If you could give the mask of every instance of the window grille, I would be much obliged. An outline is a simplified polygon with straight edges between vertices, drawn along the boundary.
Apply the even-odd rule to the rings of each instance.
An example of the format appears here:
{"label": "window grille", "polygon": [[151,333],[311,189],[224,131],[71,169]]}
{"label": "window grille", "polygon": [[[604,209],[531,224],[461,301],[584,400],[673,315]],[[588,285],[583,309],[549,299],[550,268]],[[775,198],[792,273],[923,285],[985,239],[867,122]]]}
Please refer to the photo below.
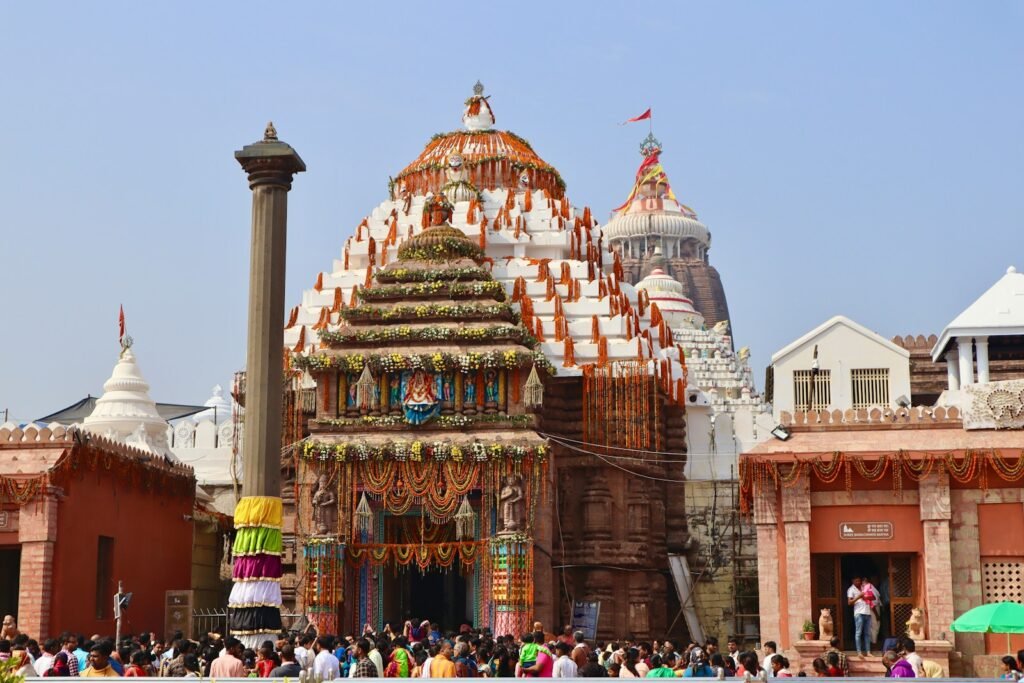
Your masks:
{"label": "window grille", "polygon": [[889,405],[890,398],[889,387],[889,368],[874,368],[872,369],[851,369],[852,397],[853,408],[857,409]]}
{"label": "window grille", "polygon": [[982,562],[983,596],[985,603],[1009,602],[1024,603],[1024,558],[984,558]]}
{"label": "window grille", "polygon": [[831,404],[830,385],[830,370],[819,370],[815,373],[811,370],[796,370],[794,374],[795,411],[824,410]]}

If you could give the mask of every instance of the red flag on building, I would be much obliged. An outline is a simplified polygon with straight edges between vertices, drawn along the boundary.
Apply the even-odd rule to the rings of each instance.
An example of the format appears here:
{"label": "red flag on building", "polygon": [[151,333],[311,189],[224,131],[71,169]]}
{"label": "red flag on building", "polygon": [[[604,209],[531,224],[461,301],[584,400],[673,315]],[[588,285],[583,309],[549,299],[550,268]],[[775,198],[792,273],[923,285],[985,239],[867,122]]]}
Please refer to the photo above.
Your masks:
{"label": "red flag on building", "polygon": [[119,342],[123,342],[124,338],[126,334],[126,328],[125,317],[123,309],[123,305],[121,304],[119,314]]}
{"label": "red flag on building", "polygon": [[649,107],[645,112],[638,116],[629,119],[619,125],[624,125],[628,123],[641,121],[650,119],[652,115],[652,111]]}

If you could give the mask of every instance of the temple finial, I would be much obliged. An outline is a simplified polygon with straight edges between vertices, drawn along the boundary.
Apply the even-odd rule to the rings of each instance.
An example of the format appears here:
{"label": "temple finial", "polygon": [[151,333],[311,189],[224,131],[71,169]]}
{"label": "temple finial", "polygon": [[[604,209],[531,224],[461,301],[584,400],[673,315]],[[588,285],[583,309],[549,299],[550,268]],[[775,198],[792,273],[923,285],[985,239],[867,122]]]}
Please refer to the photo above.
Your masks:
{"label": "temple finial", "polygon": [[478,97],[483,95],[484,86],[478,79],[473,88],[474,95]]}
{"label": "temple finial", "polygon": [[272,121],[269,121],[265,129],[263,140],[266,142],[273,142],[278,141],[277,131]]}

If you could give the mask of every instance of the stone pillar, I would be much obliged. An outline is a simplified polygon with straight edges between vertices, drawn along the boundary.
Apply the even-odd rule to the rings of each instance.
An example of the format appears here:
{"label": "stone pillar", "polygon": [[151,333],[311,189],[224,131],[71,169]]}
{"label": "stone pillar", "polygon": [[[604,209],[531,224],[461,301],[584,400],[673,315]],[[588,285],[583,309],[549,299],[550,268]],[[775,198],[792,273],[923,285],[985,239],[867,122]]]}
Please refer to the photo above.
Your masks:
{"label": "stone pillar", "polygon": [[228,630],[248,647],[254,648],[281,631],[280,603],[273,585],[281,580],[281,564],[274,556],[280,552],[283,522],[280,473],[281,466],[283,381],[283,339],[287,206],[287,197],[294,173],[305,171],[305,165],[293,148],[278,140],[273,124],[268,124],[263,139],[236,152],[235,156],[247,174],[252,195],[252,227],[246,370],[247,374],[243,454],[243,496],[235,506],[235,548],[243,548],[248,555],[235,554],[236,570],[244,560],[251,560],[253,566],[246,570],[245,595],[260,595],[262,604],[256,606],[244,598],[228,599]]}
{"label": "stone pillar", "polygon": [[980,384],[989,384],[989,364],[988,341],[988,337],[976,337],[975,344],[977,363],[977,382]]}
{"label": "stone pillar", "polygon": [[960,381],[959,366],[957,356],[957,352],[950,348],[945,355],[947,366],[947,373],[948,389],[951,391],[956,391],[960,389]]}
{"label": "stone pillar", "polygon": [[952,563],[950,539],[950,522],[951,516],[950,493],[947,473],[940,471],[923,478],[919,484],[919,505],[924,537],[924,579],[926,595],[922,604],[926,605],[926,638],[930,640],[946,639],[953,642],[949,627],[954,618]]}
{"label": "stone pillar", "polygon": [[780,569],[780,559],[778,551],[777,492],[774,488],[756,490],[753,511],[757,537],[757,562],[759,589],[760,634],[763,641],[781,639],[781,600],[779,583]]}
{"label": "stone pillar", "polygon": [[809,528],[811,517],[810,492],[810,477],[802,477],[794,486],[782,487],[781,505],[784,528],[786,552],[787,617],[788,621],[780,640],[788,645],[793,642],[794,634],[800,631],[804,621],[812,618],[811,591],[811,560],[809,542]]}
{"label": "stone pillar", "polygon": [[252,226],[246,370],[246,397],[244,429],[244,471],[243,494],[247,496],[279,496],[283,369],[282,365],[287,213],[287,197],[295,173],[306,171],[305,164],[292,147],[278,140],[273,124],[268,124],[263,140],[246,146],[234,155],[247,174],[252,194]]}
{"label": "stone pillar", "polygon": [[[19,588],[19,600],[17,618],[20,630],[41,640],[54,634],[49,631],[53,602],[53,560],[57,533],[58,505],[61,494],[58,488],[48,487],[39,498],[20,508],[18,537],[21,548]],[[58,629],[62,625],[53,625]]]}
{"label": "stone pillar", "polygon": [[973,362],[972,337],[957,337],[957,341],[959,357],[959,370],[961,386],[965,386],[974,383],[973,374]]}

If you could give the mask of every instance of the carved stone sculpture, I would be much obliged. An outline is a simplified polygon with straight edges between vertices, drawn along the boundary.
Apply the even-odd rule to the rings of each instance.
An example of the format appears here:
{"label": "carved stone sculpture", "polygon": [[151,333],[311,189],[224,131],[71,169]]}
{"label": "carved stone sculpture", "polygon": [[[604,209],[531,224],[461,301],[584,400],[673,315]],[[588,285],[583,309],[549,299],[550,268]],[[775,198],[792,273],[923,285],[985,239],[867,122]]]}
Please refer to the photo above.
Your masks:
{"label": "carved stone sculpture", "polygon": [[331,535],[336,527],[337,513],[337,498],[335,493],[328,484],[327,476],[322,474],[318,479],[317,487],[312,496],[313,526],[317,535]]}
{"label": "carved stone sculpture", "polygon": [[924,624],[924,618],[923,609],[916,607],[912,609],[910,620],[906,621],[907,631],[907,636],[916,641],[925,639]]}
{"label": "carved stone sculpture", "polygon": [[819,623],[819,640],[830,640],[834,635],[834,623],[830,608],[823,608],[820,610]]}
{"label": "carved stone sculpture", "polygon": [[501,511],[502,533],[513,533],[521,530],[522,504],[524,497],[521,478],[516,476],[507,476],[500,491],[498,503]]}

